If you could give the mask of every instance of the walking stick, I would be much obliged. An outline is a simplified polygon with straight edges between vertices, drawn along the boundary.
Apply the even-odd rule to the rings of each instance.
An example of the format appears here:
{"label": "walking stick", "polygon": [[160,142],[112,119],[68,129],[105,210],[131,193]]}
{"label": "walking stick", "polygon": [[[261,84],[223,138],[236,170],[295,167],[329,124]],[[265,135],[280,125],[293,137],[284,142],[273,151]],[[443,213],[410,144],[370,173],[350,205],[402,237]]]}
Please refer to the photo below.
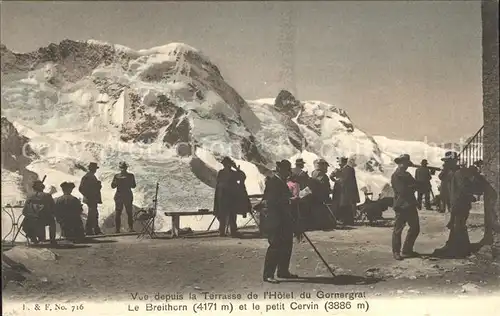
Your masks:
{"label": "walking stick", "polygon": [[335,226],[336,226],[337,222],[337,219],[330,207],[329,204],[328,204],[324,202],[323,203],[327,208],[331,216]]}
{"label": "walking stick", "polygon": [[[311,246],[315,252],[321,260],[333,277],[336,277],[335,273],[333,271],[329,265],[321,254],[309,238],[305,232],[301,232],[301,235],[305,237],[305,238]],[[295,227],[297,227],[295,221],[290,213],[287,214],[289,215],[291,220]],[[300,207],[297,203],[297,207],[298,211],[300,211]]]}
{"label": "walking stick", "polygon": [[317,249],[309,238],[305,233],[305,232],[300,233],[303,235],[314,250],[318,256],[322,261],[329,271],[333,277],[337,277],[336,276],[333,271],[324,258]]}
{"label": "walking stick", "polygon": [[215,214],[214,217],[212,221],[207,229],[207,233],[211,228],[216,219]]}

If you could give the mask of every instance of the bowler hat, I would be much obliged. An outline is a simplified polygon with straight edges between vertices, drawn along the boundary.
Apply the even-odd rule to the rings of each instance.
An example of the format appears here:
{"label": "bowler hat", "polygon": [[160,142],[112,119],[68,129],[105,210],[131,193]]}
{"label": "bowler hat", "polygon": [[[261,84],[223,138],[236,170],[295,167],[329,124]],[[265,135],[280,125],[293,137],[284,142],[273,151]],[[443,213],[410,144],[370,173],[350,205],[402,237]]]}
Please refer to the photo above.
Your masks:
{"label": "bowler hat", "polygon": [[233,160],[229,157],[225,156],[221,161],[221,164],[225,166],[226,165],[227,165],[231,166],[235,164]]}
{"label": "bowler hat", "polygon": [[337,160],[341,162],[347,162],[348,160],[348,158],[344,156],[342,157],[338,157]]}
{"label": "bowler hat", "polygon": [[119,163],[119,168],[121,169],[128,168],[128,164],[125,162],[123,161]]}
{"label": "bowler hat", "polygon": [[75,184],[71,182],[64,182],[60,184],[60,186],[63,190],[67,188],[68,189],[73,189],[75,188]]}
{"label": "bowler hat", "polygon": [[100,167],[96,164],[98,163],[92,162],[90,162],[88,166],[88,169],[97,169]]}
{"label": "bowler hat", "polygon": [[472,164],[478,167],[480,167],[484,164],[483,159],[482,161],[481,159],[476,161]]}
{"label": "bowler hat", "polygon": [[297,159],[296,159],[295,163],[296,165],[303,164],[301,165],[305,164],[305,160],[304,162],[303,158],[299,158]]}
{"label": "bowler hat", "polygon": [[291,163],[287,160],[286,159],[276,162],[276,165],[277,169],[291,169]]}
{"label": "bowler hat", "polygon": [[45,187],[45,186],[41,180],[35,180],[32,185],[32,188],[35,189],[39,188],[43,190]]}
{"label": "bowler hat", "polygon": [[410,158],[410,155],[406,154],[403,154],[398,157],[394,159],[394,162],[398,164],[402,163],[406,163],[411,166],[412,165],[414,165]]}
{"label": "bowler hat", "polygon": [[441,159],[442,161],[457,160],[459,159],[459,154],[453,151],[449,151],[445,153],[445,157],[444,157]]}
{"label": "bowler hat", "polygon": [[314,162],[314,165],[319,165],[323,164],[324,165],[329,166],[329,164],[325,159],[321,158],[318,158],[320,159],[316,159]]}

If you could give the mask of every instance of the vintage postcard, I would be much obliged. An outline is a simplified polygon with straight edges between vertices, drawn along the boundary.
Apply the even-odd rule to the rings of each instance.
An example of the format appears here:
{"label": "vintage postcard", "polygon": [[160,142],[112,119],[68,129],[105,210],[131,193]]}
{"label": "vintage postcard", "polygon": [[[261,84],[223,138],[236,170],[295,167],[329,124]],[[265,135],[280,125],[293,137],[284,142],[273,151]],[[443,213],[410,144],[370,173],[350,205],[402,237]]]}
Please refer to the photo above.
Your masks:
{"label": "vintage postcard", "polygon": [[500,281],[498,0],[472,1],[1,1],[1,97],[2,315],[263,315],[497,315],[500,308]]}

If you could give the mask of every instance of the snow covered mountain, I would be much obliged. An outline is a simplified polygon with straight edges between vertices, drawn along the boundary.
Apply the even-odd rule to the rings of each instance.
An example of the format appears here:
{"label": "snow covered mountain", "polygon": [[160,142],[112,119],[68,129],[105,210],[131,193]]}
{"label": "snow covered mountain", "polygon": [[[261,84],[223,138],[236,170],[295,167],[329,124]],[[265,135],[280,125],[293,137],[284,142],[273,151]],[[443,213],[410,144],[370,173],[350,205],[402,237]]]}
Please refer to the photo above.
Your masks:
{"label": "snow covered mountain", "polygon": [[[126,47],[95,41],[65,41],[25,54],[14,53],[1,45],[2,99],[2,146],[4,141],[4,125],[9,131],[6,141],[13,139],[20,149],[27,143],[30,148],[30,156],[13,169],[12,162],[4,163],[4,145],[2,148],[2,201],[19,200],[27,193],[34,174],[40,177],[47,175],[46,184],[58,190],[62,181],[74,181],[77,185],[84,172],[81,167],[95,160],[100,166],[98,177],[104,182],[101,218],[105,229],[112,229],[113,203],[110,181],[121,159],[127,161],[138,182],[134,204],[139,207],[151,205],[156,183],[160,183],[159,210],[196,210],[200,208],[212,208],[215,176],[220,166],[218,159],[225,155],[233,157],[247,175],[247,188],[250,194],[262,193],[264,178],[280,159],[294,159],[300,156],[306,160],[308,169],[312,171],[312,160],[321,156],[335,166],[337,156],[349,156],[356,166],[360,185],[378,194],[388,182],[388,177],[394,166],[391,158],[414,147],[416,154],[426,150],[425,144],[416,144],[373,137],[358,129],[343,109],[320,101],[299,101],[287,91],[281,91],[275,99],[245,100],[224,79],[218,68],[198,50],[185,44],[178,43],[137,51]],[[196,229],[205,228],[212,218],[203,218],[199,221],[182,223]],[[159,221],[164,230],[171,224]]]}

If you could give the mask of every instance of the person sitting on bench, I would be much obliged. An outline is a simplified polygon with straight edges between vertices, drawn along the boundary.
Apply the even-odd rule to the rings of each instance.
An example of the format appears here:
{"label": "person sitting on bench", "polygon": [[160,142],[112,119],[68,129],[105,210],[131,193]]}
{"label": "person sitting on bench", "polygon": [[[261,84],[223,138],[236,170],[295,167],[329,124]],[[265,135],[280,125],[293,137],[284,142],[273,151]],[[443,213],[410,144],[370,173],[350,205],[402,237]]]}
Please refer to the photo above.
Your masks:
{"label": "person sitting on bench", "polygon": [[85,237],[83,224],[81,218],[83,211],[82,205],[79,199],[72,195],[72,192],[75,187],[74,183],[68,182],[63,182],[60,186],[63,192],[63,195],[55,199],[55,210],[56,218],[61,227],[62,235],[67,239],[74,242],[81,242]]}
{"label": "person sitting on bench", "polygon": [[22,212],[25,217],[23,223],[23,229],[30,241],[36,244],[42,241],[45,241],[45,227],[49,226],[50,243],[53,245],[57,244],[56,239],[56,224],[54,216],[55,206],[54,200],[50,194],[43,192],[45,186],[41,180],[35,180],[32,186],[34,193],[27,198]]}

